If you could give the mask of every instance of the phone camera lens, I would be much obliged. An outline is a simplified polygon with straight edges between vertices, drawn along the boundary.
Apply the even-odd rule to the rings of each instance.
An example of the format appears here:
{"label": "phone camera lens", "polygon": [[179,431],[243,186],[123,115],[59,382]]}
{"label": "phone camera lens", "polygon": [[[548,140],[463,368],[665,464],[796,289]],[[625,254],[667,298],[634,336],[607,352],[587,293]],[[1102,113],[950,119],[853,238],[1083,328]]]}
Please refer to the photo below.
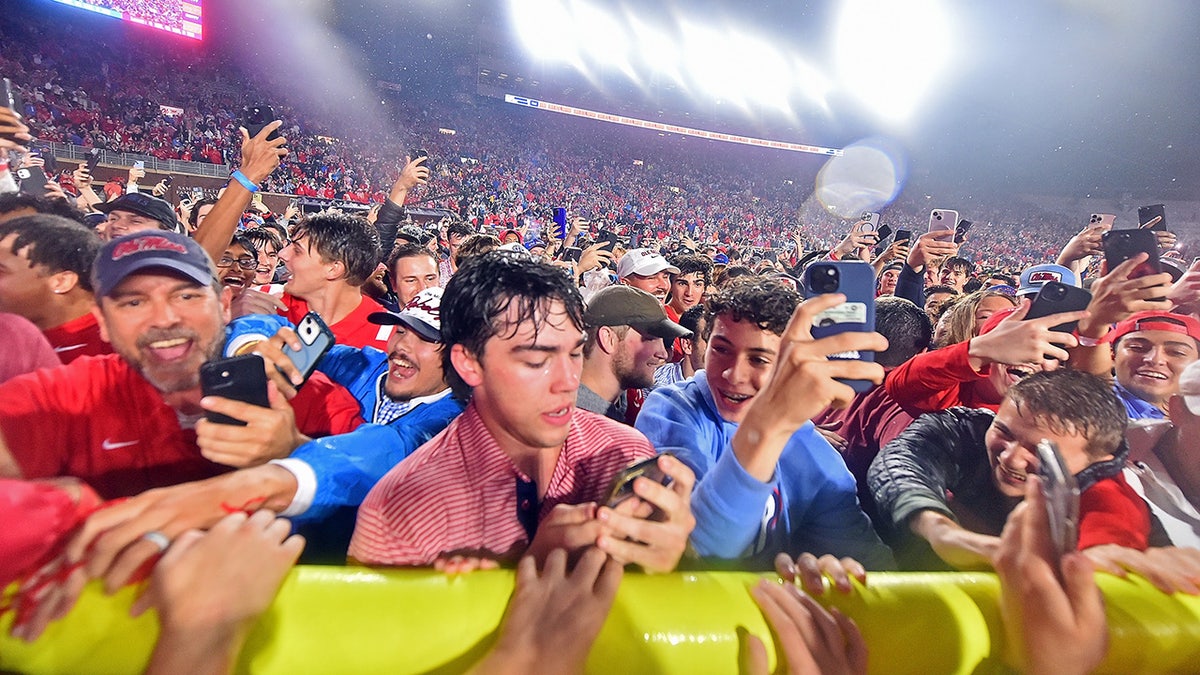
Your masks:
{"label": "phone camera lens", "polygon": [[1056,302],[1064,299],[1067,292],[1066,286],[1053,285],[1046,288],[1048,300],[1049,299]]}

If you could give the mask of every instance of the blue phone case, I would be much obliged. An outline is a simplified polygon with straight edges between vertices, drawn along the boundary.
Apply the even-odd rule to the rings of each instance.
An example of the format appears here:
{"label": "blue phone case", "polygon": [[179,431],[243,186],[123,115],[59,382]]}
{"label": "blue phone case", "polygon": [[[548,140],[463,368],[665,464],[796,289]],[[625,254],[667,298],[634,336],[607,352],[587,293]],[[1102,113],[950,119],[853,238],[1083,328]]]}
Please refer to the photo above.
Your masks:
{"label": "blue phone case", "polygon": [[[804,274],[805,298],[810,298],[826,293],[843,293],[847,302],[819,314],[811,330],[813,337],[818,339],[846,332],[875,332],[875,281],[874,268],[866,262],[843,262],[822,261],[809,265]],[[831,359],[849,359],[867,361],[874,361],[875,355],[872,350],[830,356]],[[866,380],[840,380],[858,392],[864,392],[876,385]],[[836,271],[836,287],[828,287],[830,275],[831,269]]]}
{"label": "blue phone case", "polygon": [[303,376],[306,381],[315,368],[318,362],[335,342],[335,338],[331,331],[319,316],[310,311],[297,325],[296,332],[303,346],[300,351],[286,350],[286,354]]}

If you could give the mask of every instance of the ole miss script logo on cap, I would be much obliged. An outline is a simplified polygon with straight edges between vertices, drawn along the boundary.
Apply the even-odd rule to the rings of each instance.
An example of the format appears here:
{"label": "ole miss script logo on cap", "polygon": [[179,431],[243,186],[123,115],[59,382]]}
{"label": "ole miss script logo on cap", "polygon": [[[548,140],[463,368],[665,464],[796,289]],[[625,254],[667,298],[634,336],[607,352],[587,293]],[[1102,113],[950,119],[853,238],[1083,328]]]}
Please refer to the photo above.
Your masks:
{"label": "ole miss script logo on cap", "polygon": [[150,251],[169,251],[184,255],[188,253],[187,248],[183,245],[161,236],[147,236],[124,242],[113,248],[111,260],[116,261],[128,256]]}

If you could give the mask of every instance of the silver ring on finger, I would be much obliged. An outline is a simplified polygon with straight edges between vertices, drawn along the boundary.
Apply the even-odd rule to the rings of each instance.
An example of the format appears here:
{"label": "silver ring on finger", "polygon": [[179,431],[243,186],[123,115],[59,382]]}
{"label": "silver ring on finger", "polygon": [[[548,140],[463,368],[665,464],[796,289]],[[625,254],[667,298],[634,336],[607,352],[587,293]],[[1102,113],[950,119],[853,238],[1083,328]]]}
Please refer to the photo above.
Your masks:
{"label": "silver ring on finger", "polygon": [[154,530],[144,533],[140,538],[155,545],[158,549],[160,553],[165,552],[171,544],[171,539],[161,531]]}

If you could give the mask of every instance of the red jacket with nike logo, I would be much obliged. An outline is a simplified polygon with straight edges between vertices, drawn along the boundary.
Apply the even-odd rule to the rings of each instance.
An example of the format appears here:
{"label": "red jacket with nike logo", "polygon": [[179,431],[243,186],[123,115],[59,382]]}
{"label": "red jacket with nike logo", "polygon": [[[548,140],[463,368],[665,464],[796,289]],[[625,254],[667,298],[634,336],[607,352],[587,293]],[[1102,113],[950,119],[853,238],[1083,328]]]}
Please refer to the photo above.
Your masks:
{"label": "red jacket with nike logo", "polygon": [[[27,374],[0,385],[0,431],[24,478],[72,476],[82,479],[106,499],[135,495],[148,489],[212,477],[233,469],[205,459],[200,453],[191,424],[182,423],[175,410],[163,401],[162,394],[116,354],[78,359],[68,365]],[[362,423],[358,403],[345,389],[315,372],[292,402],[298,428],[308,436],[318,437],[349,432]]]}

